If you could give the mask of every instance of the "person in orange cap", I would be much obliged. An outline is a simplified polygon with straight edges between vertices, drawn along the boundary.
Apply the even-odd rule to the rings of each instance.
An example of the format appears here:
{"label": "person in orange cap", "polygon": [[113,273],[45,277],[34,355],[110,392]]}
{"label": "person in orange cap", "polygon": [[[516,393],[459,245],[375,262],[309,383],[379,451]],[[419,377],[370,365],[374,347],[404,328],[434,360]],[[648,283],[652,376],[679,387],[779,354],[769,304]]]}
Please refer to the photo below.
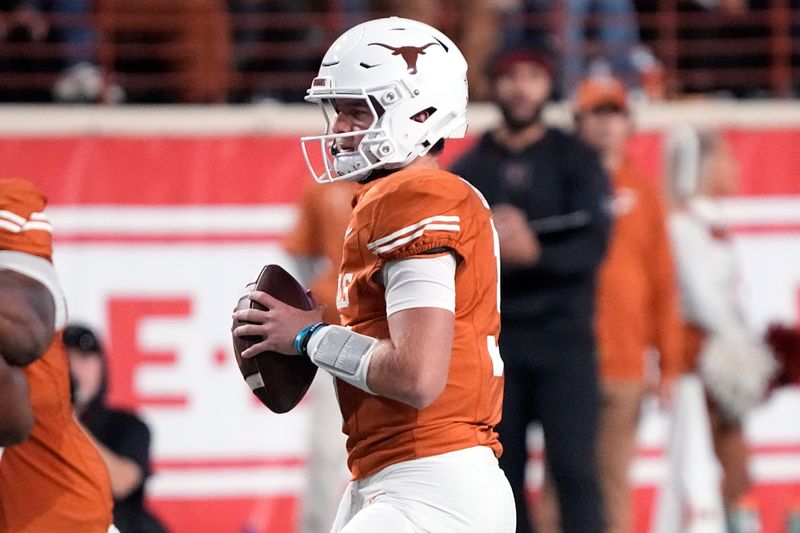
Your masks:
{"label": "person in orange cap", "polygon": [[[626,533],[631,531],[632,513],[629,467],[636,451],[636,437],[641,404],[650,386],[646,362],[647,354],[653,349],[658,350],[660,366],[659,387],[662,394],[667,395],[674,378],[681,372],[682,328],[678,289],[666,220],[667,212],[660,193],[626,156],[626,146],[634,128],[625,87],[621,82],[611,76],[595,76],[581,81],[574,96],[573,107],[577,135],[598,151],[612,180],[614,196],[612,207],[615,221],[607,255],[601,267],[598,280],[596,329],[598,341],[602,397],[598,443],[598,459],[605,510],[609,533]],[[541,532],[558,530],[555,501],[546,495],[540,507]]]}

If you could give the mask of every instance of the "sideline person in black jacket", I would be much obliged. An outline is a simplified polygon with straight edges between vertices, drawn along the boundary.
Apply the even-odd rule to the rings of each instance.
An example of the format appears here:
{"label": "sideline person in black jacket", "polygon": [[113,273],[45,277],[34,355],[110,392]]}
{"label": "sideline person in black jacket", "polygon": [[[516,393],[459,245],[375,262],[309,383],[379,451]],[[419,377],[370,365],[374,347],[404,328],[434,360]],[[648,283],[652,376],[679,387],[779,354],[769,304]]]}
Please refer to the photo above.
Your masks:
{"label": "sideline person in black jacket", "polygon": [[105,402],[107,383],[105,354],[94,332],[81,325],[70,324],[64,330],[63,339],[68,351],[76,416],[93,439],[109,470],[114,501],[114,524],[121,533],[167,533],[164,528],[155,517],[146,510],[144,502],[146,480],[150,473],[150,432],[146,424],[134,413],[109,407]]}
{"label": "sideline person in black jacket", "polygon": [[502,422],[498,428],[505,450],[500,462],[514,489],[518,512],[517,533],[532,532],[525,496],[526,438],[529,423],[539,420],[545,435],[547,465],[557,490],[563,533],[596,533],[605,531],[596,461],[596,434],[600,401],[593,326],[596,272],[604,255],[611,225],[609,180],[596,153],[574,137],[542,123],[541,112],[552,88],[551,65],[546,56],[530,49],[501,50],[489,71],[495,98],[504,118],[500,126],[484,135],[451,169],[478,188],[492,207],[501,251],[501,353],[505,363],[505,396]]}

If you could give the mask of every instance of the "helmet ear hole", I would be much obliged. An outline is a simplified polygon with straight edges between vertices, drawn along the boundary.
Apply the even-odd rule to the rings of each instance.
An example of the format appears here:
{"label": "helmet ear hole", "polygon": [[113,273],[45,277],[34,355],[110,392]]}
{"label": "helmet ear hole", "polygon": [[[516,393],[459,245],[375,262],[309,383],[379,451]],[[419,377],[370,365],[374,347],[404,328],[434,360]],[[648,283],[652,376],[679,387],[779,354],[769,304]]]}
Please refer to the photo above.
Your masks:
{"label": "helmet ear hole", "polygon": [[411,120],[422,123],[426,122],[431,115],[436,112],[437,108],[432,106],[425,109],[408,118]]}

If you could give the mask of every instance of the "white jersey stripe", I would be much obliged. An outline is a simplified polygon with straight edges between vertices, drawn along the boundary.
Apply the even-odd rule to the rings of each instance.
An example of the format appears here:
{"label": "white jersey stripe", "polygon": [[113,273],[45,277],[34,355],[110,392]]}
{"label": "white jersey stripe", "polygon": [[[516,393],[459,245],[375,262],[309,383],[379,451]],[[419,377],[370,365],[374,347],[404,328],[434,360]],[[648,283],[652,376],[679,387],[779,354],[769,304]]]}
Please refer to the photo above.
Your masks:
{"label": "white jersey stripe", "polygon": [[5,229],[15,234],[21,232],[21,227],[18,225],[7,220],[0,219],[0,228]]}
{"label": "white jersey stripe", "polygon": [[368,244],[368,248],[371,249],[381,246],[410,232],[413,232],[419,228],[432,222],[453,223],[460,223],[460,216],[454,216],[440,215],[426,218],[416,223],[396,231],[384,237],[378,239]]}
{"label": "white jersey stripe", "polygon": [[46,214],[42,212],[31,213],[30,221],[8,210],[0,210],[0,228],[6,229],[13,233],[20,233],[29,230],[37,230],[41,231],[52,232],[52,227]]}
{"label": "white jersey stripe", "polygon": [[20,226],[26,222],[25,218],[10,211],[6,210],[0,210],[0,219],[4,219]]}
{"label": "white jersey stripe", "polygon": [[29,221],[22,227],[22,231],[35,230],[48,232],[52,232],[52,227],[49,222],[41,221]]}
{"label": "white jersey stripe", "polygon": [[39,231],[52,232],[52,227],[49,222],[31,221],[27,222],[21,227],[7,220],[0,219],[0,229],[5,229],[12,233],[16,234],[31,230],[32,231]]}
{"label": "white jersey stripe", "polygon": [[431,223],[419,229],[414,233],[403,238],[397,239],[383,246],[377,247],[371,250],[374,255],[379,255],[393,250],[419,237],[428,230],[448,231],[456,233],[460,232],[460,225],[456,224],[443,224]]}

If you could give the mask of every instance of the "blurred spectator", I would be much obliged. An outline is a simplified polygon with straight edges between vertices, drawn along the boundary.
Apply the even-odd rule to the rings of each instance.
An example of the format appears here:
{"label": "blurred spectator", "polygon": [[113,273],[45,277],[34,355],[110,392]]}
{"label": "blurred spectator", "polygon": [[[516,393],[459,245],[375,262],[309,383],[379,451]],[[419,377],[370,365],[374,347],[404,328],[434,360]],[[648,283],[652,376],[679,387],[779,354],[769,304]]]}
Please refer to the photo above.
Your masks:
{"label": "blurred spectator", "polygon": [[501,251],[502,327],[500,346],[506,370],[503,418],[498,429],[505,449],[500,462],[512,486],[517,506],[517,532],[531,532],[525,487],[528,426],[535,420],[542,423],[547,447],[547,462],[556,485],[565,533],[605,531],[596,459],[596,435],[600,403],[593,327],[596,272],[603,257],[610,228],[608,178],[595,152],[571,135],[543,125],[540,114],[552,88],[550,60],[533,50],[510,49],[502,51],[491,64],[492,93],[504,119],[499,127],[487,133],[455,165],[452,171],[468,180],[482,192],[493,209]]}
{"label": "blurred spectator", "polygon": [[556,88],[557,97],[570,98],[578,80],[589,70],[606,68],[631,88],[642,88],[649,98],[663,99],[663,73],[660,65],[648,48],[641,45],[636,4],[631,0],[567,0],[563,2],[555,2],[551,0],[519,0],[505,1],[495,0],[504,5],[504,20],[503,41],[506,46],[528,46],[557,50],[560,55],[560,80]]}
{"label": "blurred spectator", "polygon": [[94,441],[109,471],[114,502],[114,523],[121,533],[165,533],[165,528],[145,509],[144,502],[146,480],[150,473],[150,433],[146,424],[133,413],[109,407],[105,402],[107,386],[107,362],[105,353],[94,332],[83,326],[71,324],[63,331],[63,341],[67,348],[74,388],[73,392],[76,415]]}
{"label": "blurred spectator", "polygon": [[468,77],[471,100],[482,100],[490,97],[489,86],[485,74],[486,67],[492,55],[499,47],[500,18],[497,6],[498,0],[457,0],[450,2],[438,0],[371,0],[366,4],[371,7],[384,10],[388,15],[404,17],[420,21],[441,29],[453,37],[469,64]]}
{"label": "blurred spectator", "polygon": [[[598,444],[598,458],[609,533],[629,533],[632,529],[632,499],[629,471],[636,449],[638,424],[642,402],[649,388],[647,362],[648,351],[656,347],[660,357],[659,389],[666,400],[669,396],[674,378],[682,371],[682,330],[677,283],[667,227],[667,213],[661,194],[626,156],[626,146],[634,128],[626,89],[620,81],[607,76],[584,79],[579,85],[573,105],[577,135],[599,152],[605,167],[613,179],[614,196],[613,209],[615,220],[608,252],[599,273],[597,303],[597,328],[602,380],[602,403]],[[548,483],[541,500],[542,533],[557,531],[557,509],[552,493],[552,486]]]}
{"label": "blurred spectator", "polygon": [[762,97],[771,92],[777,96],[784,88],[775,76],[774,68],[788,61],[782,57],[781,33],[789,31],[790,21],[775,10],[782,9],[770,0],[681,0],[669,7],[655,0],[635,0],[641,14],[654,22],[648,29],[642,28],[642,40],[649,46],[666,54],[663,59],[678,70],[669,81],[671,94],[706,93],[727,97]]}
{"label": "blurred spectator", "polygon": [[[97,65],[97,40],[92,0],[0,0],[0,40],[6,39],[11,43],[36,43],[39,53],[10,54],[3,62],[1,69],[16,73],[41,72],[60,72],[52,88],[52,97],[56,102],[87,103],[102,101],[120,102],[125,96],[120,87],[103,75]],[[29,91],[20,91],[25,94],[19,99],[27,101],[45,100],[50,96]]]}
{"label": "blurred spectator", "polygon": [[610,63],[613,73],[625,80],[626,84],[635,84],[636,80],[633,54],[639,44],[639,31],[636,11],[632,0],[566,0],[563,27],[560,32],[560,38],[563,56],[561,85],[563,98],[571,94],[580,78],[584,75],[588,67],[586,59],[589,48],[589,29],[594,28],[596,48],[597,52],[591,54],[596,59],[605,59]]}
{"label": "blurred spectator", "polygon": [[555,23],[553,4],[553,0],[494,0],[494,4],[498,7],[502,15],[502,47],[526,47],[540,49],[553,49],[555,45],[555,39],[552,31]]}
{"label": "blurred spectator", "polygon": [[46,20],[41,12],[39,0],[0,0],[0,40],[11,38],[16,34],[31,41],[40,41],[46,38],[49,28]]}
{"label": "blurred spectator", "polygon": [[776,366],[772,357],[749,333],[738,298],[739,270],[731,236],[723,226],[717,200],[722,197],[734,194],[738,188],[739,171],[726,140],[720,133],[710,132],[699,133],[687,126],[673,130],[667,140],[665,157],[668,192],[672,207],[670,230],[680,284],[683,314],[685,319],[685,366],[699,374],[707,391],[711,427],[715,450],[724,471],[722,494],[725,505],[729,510],[748,489],[751,482],[747,467],[748,450],[742,430],[742,417],[762,400]]}
{"label": "blurred spectator", "polygon": [[109,72],[103,72],[99,65],[99,42],[93,0],[50,0],[50,14],[59,17],[61,22],[56,28],[56,38],[61,49],[64,63],[62,71],[55,83],[52,91],[54,101],[62,103],[120,103],[126,98],[122,88]]}
{"label": "blurred spectator", "polygon": [[322,55],[317,42],[323,36],[321,28],[315,30],[313,24],[309,24],[308,15],[314,12],[313,0],[228,0],[228,6],[232,16],[233,66],[237,71],[239,81],[231,99],[235,101],[256,101],[274,99],[282,101],[301,101],[305,95],[305,84],[299,85],[297,89],[259,85],[260,81],[271,82],[274,75],[291,75],[307,73],[307,79],[311,79]]}
{"label": "blurred spectator", "polygon": [[128,71],[161,75],[151,81],[141,78],[137,85],[132,85],[130,80],[125,83],[127,92],[133,101],[177,101],[185,103],[220,103],[226,100],[229,81],[229,64],[231,56],[228,10],[224,0],[97,0],[97,15],[104,42],[101,52],[101,65],[105,70],[123,73]]}
{"label": "blurred spectator", "polygon": [[[351,180],[322,186],[311,184],[306,190],[301,200],[297,222],[284,239],[283,247],[291,255],[303,285],[310,288],[315,301],[327,305],[322,319],[328,324],[340,324],[336,302],[339,268],[342,259],[344,235],[352,212],[351,202],[358,185]],[[318,372],[309,392],[312,422],[309,468],[309,477],[302,502],[301,533],[327,533],[334,520],[343,493],[349,479],[346,449],[341,416],[336,399],[333,378],[326,372]]]}
{"label": "blurred spectator", "polygon": [[[791,0],[791,7],[790,11],[791,19],[790,40],[792,48],[790,63],[793,73],[800,71],[800,46],[797,45],[800,43],[800,0]],[[800,77],[795,73],[792,77],[792,94],[795,98],[800,97]]]}
{"label": "blurred spectator", "polygon": [[23,53],[19,53],[19,49],[24,48],[29,49],[34,43],[39,44],[46,40],[49,32],[49,26],[41,10],[39,0],[0,0],[0,80],[4,81],[0,86],[0,101],[25,101],[47,99],[47,91],[36,92],[28,90],[14,83],[19,76],[51,68],[47,62]]}

